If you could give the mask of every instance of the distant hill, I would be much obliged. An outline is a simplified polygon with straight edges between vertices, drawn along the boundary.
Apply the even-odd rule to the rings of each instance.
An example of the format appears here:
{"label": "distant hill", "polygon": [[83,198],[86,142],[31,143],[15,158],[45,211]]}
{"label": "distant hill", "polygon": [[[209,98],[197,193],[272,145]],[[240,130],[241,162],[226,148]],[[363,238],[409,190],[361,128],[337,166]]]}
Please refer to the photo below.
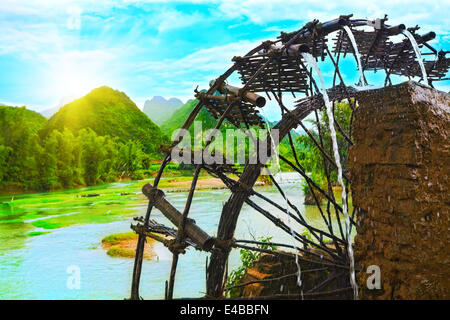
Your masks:
{"label": "distant hill", "polygon": [[29,135],[35,133],[43,127],[48,120],[40,114],[32,110],[28,110],[25,106],[21,107],[13,107],[4,105],[0,105],[0,144],[16,148],[24,143],[24,135]]}
{"label": "distant hill", "polygon": [[73,95],[69,95],[60,99],[59,103],[54,107],[46,109],[40,112],[41,114],[47,118],[49,118],[55,114],[57,112],[58,112],[61,107],[79,98],[79,96]]}
{"label": "distant hill", "polygon": [[[190,100],[180,107],[176,109],[168,119],[161,124],[161,130],[167,134],[169,138],[170,138],[174,130],[178,129],[182,126],[189,115],[195,107],[198,101],[197,99],[192,99],[194,100]],[[214,128],[217,122],[217,120],[212,117],[204,107],[202,109],[196,119],[196,121],[201,121],[203,130]]]}
{"label": "distant hill", "polygon": [[33,154],[40,153],[38,132],[46,123],[47,119],[38,113],[27,109],[24,107],[13,107],[2,105],[0,108],[0,187],[5,184],[13,184],[16,186],[23,186],[33,179],[36,175],[37,170],[34,169],[37,167]]}
{"label": "distant hill", "polygon": [[[193,99],[174,111],[172,115],[165,121],[160,125],[162,131],[166,133],[170,138],[173,131],[179,128],[183,125],[185,121],[196,105],[198,101],[197,99]],[[213,118],[211,114],[203,107],[196,119],[196,121],[201,121],[203,130],[214,128],[218,120]],[[291,130],[292,137],[295,139],[300,135],[293,130]],[[277,121],[268,121],[270,128],[276,125]],[[234,126],[225,121],[225,125],[229,128],[234,128]]]}
{"label": "distant hill", "polygon": [[172,115],[173,111],[183,105],[182,101],[176,98],[171,98],[167,100],[163,97],[159,96],[155,96],[150,100],[146,100],[144,104],[143,112],[154,122],[159,125],[160,125]]}
{"label": "distant hill", "polygon": [[146,116],[125,93],[104,86],[93,90],[85,96],[61,107],[59,111],[52,116],[42,130],[40,135],[45,136],[55,129],[61,131],[66,127],[76,134],[80,129],[89,128],[96,132],[99,136],[108,135],[115,137],[124,142],[131,140],[139,142],[145,147],[145,151],[149,153],[156,153],[160,145],[168,142],[167,138],[157,125]]}
{"label": "distant hill", "polygon": [[[171,138],[173,132],[182,126],[189,115],[195,107],[198,101],[199,100],[190,100],[181,107],[175,110],[170,118],[165,121],[161,126],[161,130],[167,134]],[[203,131],[210,129],[215,127],[218,120],[213,118],[205,108],[202,109],[196,118],[196,121],[201,121]],[[289,138],[287,136],[280,142],[279,152],[294,163],[293,155],[290,146]],[[291,130],[291,135],[294,146],[298,151],[304,147],[296,140],[301,135],[294,130]],[[223,135],[225,135],[225,130],[235,128],[235,126],[225,121],[221,129]],[[270,129],[271,128],[276,125],[277,122],[268,121]],[[194,135],[192,124],[189,130],[192,138]],[[235,148],[235,155],[243,146],[237,146]],[[260,130],[259,126],[253,129]],[[289,168],[284,168],[282,169],[286,170]]]}
{"label": "distant hill", "polygon": [[56,106],[56,107],[46,109],[42,111],[40,111],[40,114],[47,118],[49,118],[59,110],[60,106]]}

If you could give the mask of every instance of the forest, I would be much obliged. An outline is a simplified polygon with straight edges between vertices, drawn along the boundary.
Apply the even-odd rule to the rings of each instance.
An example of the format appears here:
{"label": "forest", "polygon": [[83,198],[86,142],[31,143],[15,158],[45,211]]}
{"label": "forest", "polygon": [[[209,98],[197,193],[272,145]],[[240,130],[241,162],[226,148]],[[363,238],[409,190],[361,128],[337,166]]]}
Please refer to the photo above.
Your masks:
{"label": "forest", "polygon": [[[92,91],[87,95],[64,106],[48,120],[38,113],[23,107],[0,106],[0,188],[1,192],[36,191],[46,191],[94,185],[126,179],[141,179],[155,174],[163,155],[159,150],[162,145],[167,145],[174,130],[180,127],[198,100],[191,100],[173,112],[172,116],[158,127],[123,93],[107,87],[100,87]],[[337,180],[334,168],[324,168],[319,149],[307,135],[292,131],[291,139],[296,148],[300,164],[317,179],[325,183],[324,174],[329,169],[333,181]],[[322,142],[325,150],[331,149],[328,122],[325,112],[319,112],[316,120],[308,120],[311,134],[317,138],[317,124],[327,134]],[[336,104],[336,115],[344,130],[348,130],[350,109],[347,103]],[[216,121],[204,108],[196,119],[202,122],[203,130],[213,128]],[[295,163],[295,158],[289,146],[289,138],[285,137],[280,144],[279,153]],[[192,167],[184,165],[173,164],[167,168],[175,174],[190,174]],[[345,139],[338,133],[339,150],[344,150]],[[235,147],[235,154],[243,148],[248,149],[248,145]],[[235,127],[229,124],[223,126],[222,130]],[[288,170],[281,161],[281,170]],[[345,164],[346,155],[341,155]],[[270,127],[276,123],[268,122]]]}
{"label": "forest", "polygon": [[[87,185],[93,185],[115,181],[122,177],[140,178],[139,171],[150,166],[151,156],[143,151],[143,147],[141,143],[130,140],[126,142],[122,142],[117,138],[107,135],[101,136],[89,128],[84,128],[75,133],[65,127],[62,131],[54,129],[45,137],[41,137],[37,125],[32,125],[34,119],[41,122],[46,120],[23,107],[19,108],[0,107],[2,131],[0,138],[0,176],[3,188],[7,187],[12,190],[30,190],[45,191]],[[9,116],[5,117],[6,112]]]}
{"label": "forest", "polygon": [[93,185],[116,181],[122,178],[141,179],[145,173],[143,169],[150,169],[152,163],[161,158],[158,148],[162,143],[167,143],[168,139],[154,123],[144,114],[137,107],[125,94],[107,87],[102,87],[94,90],[84,97],[64,106],[48,120],[40,114],[23,107],[0,106],[0,174],[1,188],[5,191],[16,191],[25,190],[44,191],[73,188],[78,186]]}

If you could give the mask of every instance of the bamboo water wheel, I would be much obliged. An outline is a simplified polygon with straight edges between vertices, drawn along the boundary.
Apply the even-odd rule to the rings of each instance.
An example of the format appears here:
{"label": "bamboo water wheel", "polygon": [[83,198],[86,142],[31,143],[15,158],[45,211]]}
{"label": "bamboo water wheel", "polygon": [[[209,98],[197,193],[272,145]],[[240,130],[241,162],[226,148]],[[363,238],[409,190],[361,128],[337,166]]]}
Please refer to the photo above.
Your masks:
{"label": "bamboo water wheel", "polygon": [[[327,22],[311,21],[299,30],[281,34],[277,39],[265,41],[243,56],[233,58],[231,67],[211,83],[206,92],[196,92],[198,103],[183,125],[183,129],[189,128],[203,107],[217,120],[215,129],[220,129],[226,121],[241,129],[257,126],[268,129],[266,136],[257,138],[271,146],[271,131],[276,129],[279,133],[279,140],[288,137],[295,160],[291,161],[280,154],[280,160],[302,176],[309,188],[326,226],[323,230],[310,224],[301,210],[287,199],[289,209],[273,201],[255,190],[254,185],[266,165],[263,161],[248,163],[241,170],[237,170],[231,165],[216,163],[193,164],[195,171],[184,208],[175,208],[165,197],[158,184],[171,157],[183,137],[179,136],[168,150],[153,184],[144,186],[143,193],[150,199],[145,217],[136,218],[137,223],[131,226],[139,235],[133,274],[131,299],[140,299],[139,290],[144,245],[146,237],[152,237],[168,246],[173,254],[170,278],[166,284],[166,299],[173,299],[175,276],[179,257],[189,246],[210,253],[206,279],[207,298],[224,298],[227,259],[232,248],[238,248],[280,254],[269,249],[261,249],[259,241],[233,238],[239,215],[244,204],[253,208],[283,232],[291,233],[297,242],[304,245],[295,247],[299,260],[340,271],[332,273],[318,285],[303,288],[303,297],[327,297],[327,284],[340,278],[344,283],[341,290],[351,291],[352,262],[349,253],[351,246],[348,235],[355,226],[356,206],[348,215],[349,225],[345,225],[344,204],[338,201],[331,186],[330,171],[338,166],[331,150],[326,150],[324,143],[324,128],[317,127],[318,137],[304,123],[305,118],[311,114],[316,116],[325,106],[323,93],[302,53],[308,53],[318,61],[328,61],[334,66],[333,85],[326,91],[333,106],[340,101],[347,101],[353,112],[357,106],[357,92],[365,88],[356,88],[346,85],[338,63],[348,54],[357,58],[358,50],[363,73],[384,71],[384,86],[392,85],[394,75],[424,81],[414,48],[409,39],[401,36],[405,29],[404,25],[389,26],[386,17],[374,20],[354,19],[350,14]],[[209,235],[189,217],[190,210],[199,175],[202,170],[221,179],[232,194],[223,206],[216,235]],[[320,151],[324,165],[328,189],[310,177],[299,160],[292,140],[291,131],[300,126]],[[436,36],[433,32],[420,35],[417,27],[406,29],[412,34],[426,59],[424,65],[430,86],[439,81],[448,80],[449,59],[444,51],[438,51],[427,43]],[[278,103],[281,119],[273,128],[268,128],[259,112],[265,103],[265,97]],[[267,202],[273,209],[287,215],[311,234],[309,239],[296,230],[290,230],[286,224],[255,202],[255,198]],[[173,224],[174,228],[162,225],[151,219],[151,212],[155,208],[162,212]],[[345,139],[347,148],[352,145],[351,125],[347,132],[335,116],[334,127]],[[226,82],[233,73],[237,73],[242,83],[238,88]],[[297,100],[292,108],[285,107],[285,94],[293,95]],[[282,196],[286,197],[281,187],[269,172],[268,176]],[[349,190],[350,182],[344,170],[342,174],[345,189]],[[350,29],[356,43],[355,49],[345,27]],[[278,243],[278,247],[293,249],[294,245]],[[332,228],[331,217],[337,220],[339,228]],[[318,198],[324,198],[327,205],[321,205]]]}

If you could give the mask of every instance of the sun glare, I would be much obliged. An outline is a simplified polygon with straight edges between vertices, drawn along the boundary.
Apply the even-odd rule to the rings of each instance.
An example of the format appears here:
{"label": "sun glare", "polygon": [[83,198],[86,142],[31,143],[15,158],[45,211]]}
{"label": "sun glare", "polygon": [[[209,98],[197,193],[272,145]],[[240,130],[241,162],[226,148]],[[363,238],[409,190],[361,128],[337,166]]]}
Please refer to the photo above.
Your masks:
{"label": "sun glare", "polygon": [[79,71],[72,69],[67,70],[63,70],[55,76],[57,90],[60,94],[61,98],[69,98],[75,99],[79,98],[83,96],[93,89],[102,85],[101,81],[97,75],[90,72],[86,70],[79,70]]}
{"label": "sun glare", "polygon": [[99,57],[93,54],[87,56],[82,54],[70,52],[59,55],[52,64],[50,72],[51,89],[65,104],[75,99],[82,97],[95,88],[112,83],[106,74],[105,70],[107,63]]}

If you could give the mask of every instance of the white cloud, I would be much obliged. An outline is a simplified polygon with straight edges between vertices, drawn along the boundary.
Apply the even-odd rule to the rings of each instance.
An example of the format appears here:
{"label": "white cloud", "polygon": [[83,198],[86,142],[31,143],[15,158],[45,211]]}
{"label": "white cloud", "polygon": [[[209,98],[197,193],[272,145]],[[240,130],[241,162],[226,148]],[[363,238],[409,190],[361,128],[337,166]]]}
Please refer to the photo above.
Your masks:
{"label": "white cloud", "polygon": [[73,30],[80,30],[81,28],[81,19],[82,9],[77,5],[72,5],[68,7],[67,12],[69,16],[67,19],[67,25],[68,29]]}
{"label": "white cloud", "polygon": [[[317,0],[273,0],[269,1],[257,0],[225,0],[214,1],[219,9],[208,13],[208,17],[203,13],[196,12],[188,14],[167,6],[162,6],[156,11],[149,11],[149,21],[141,22],[131,26],[128,38],[138,39],[141,34],[142,23],[153,23],[159,32],[182,28],[193,25],[203,19],[216,19],[217,23],[221,23],[220,19],[235,19],[246,16],[250,22],[258,24],[268,24],[282,20],[298,20],[299,22],[316,18],[322,21],[332,19],[341,14],[354,13],[356,18],[376,18],[388,13],[391,24],[404,23],[408,26],[413,26],[417,24],[422,27],[421,32],[434,31],[440,36],[444,36],[449,33],[448,17],[450,4],[450,0],[444,0],[437,2],[425,2],[421,0],[379,0],[375,2],[371,0],[343,0],[336,2]],[[20,0],[1,0],[0,5],[0,54],[14,52],[20,53],[34,51],[43,48],[58,46],[72,41],[63,28],[79,30],[83,19],[96,19],[92,12],[106,12],[110,9],[116,7],[120,8],[130,4],[141,5],[148,3],[166,3],[170,1],[158,0],[77,0]],[[103,20],[102,26],[107,37],[107,30],[120,21],[107,23]],[[23,18],[27,16],[33,17],[31,21],[42,21],[31,23],[23,23]],[[16,15],[24,15],[21,19],[10,21],[10,17]],[[201,3],[207,1],[178,1],[176,2]],[[273,26],[265,30],[276,30]],[[247,24],[241,21],[238,25]]]}
{"label": "white cloud", "polygon": [[162,76],[169,79],[177,77],[184,74],[188,75],[197,74],[200,76],[206,72],[212,76],[218,76],[231,66],[232,64],[231,58],[236,55],[243,55],[259,43],[244,40],[224,45],[199,50],[180,59],[167,59],[160,61],[154,61],[142,63],[136,66],[139,73],[144,71],[157,76]]}
{"label": "white cloud", "polygon": [[253,22],[258,24],[262,24],[282,20],[310,20],[315,18],[324,21],[335,18],[340,15],[354,13],[354,18],[382,18],[386,13],[393,23],[404,23],[408,26],[423,25],[427,25],[433,28],[437,28],[448,33],[449,29],[448,22],[450,0],[428,2],[421,0],[379,0],[375,1],[371,0],[346,0],[336,1],[310,0],[273,0],[269,1],[257,0],[242,1],[240,0],[225,0],[220,3],[219,8],[224,15],[230,18],[234,18],[245,16]]}
{"label": "white cloud", "polygon": [[204,19],[204,17],[198,13],[190,14],[186,14],[182,12],[175,10],[166,10],[160,13],[159,13],[157,17],[160,21],[158,27],[158,31],[161,32],[187,27],[193,25],[199,21],[200,19]]}
{"label": "white cloud", "polygon": [[[239,41],[223,45],[199,50],[180,59],[166,59],[158,61],[141,62],[126,66],[128,69],[133,70],[134,75],[132,79],[127,79],[129,85],[131,82],[142,83],[146,83],[149,89],[149,93],[155,95],[160,95],[168,97],[175,96],[185,101],[194,98],[194,90],[198,84],[200,90],[209,87],[209,81],[219,76],[232,66],[231,58],[236,55],[244,55],[255,46],[259,44],[259,41],[254,42],[250,41]],[[229,80],[237,85],[240,83],[238,77],[234,75]],[[142,98],[138,98],[138,106],[142,102]]]}
{"label": "white cloud", "polygon": [[[278,21],[289,20],[298,21],[299,28],[304,22],[317,18],[322,21],[333,19],[342,14],[354,13],[355,18],[376,18],[389,14],[389,24],[404,23],[408,26],[421,25],[420,33],[435,30],[441,42],[449,42],[449,29],[448,20],[450,0],[435,2],[419,0],[359,0],[324,1],[320,0],[235,0],[213,1],[218,8],[214,10],[189,13],[183,12],[163,0],[45,0],[0,0],[0,54],[13,54],[49,66],[50,80],[58,83],[57,75],[68,72],[81,80],[84,75],[92,75],[92,83],[109,84],[117,80],[123,81],[117,88],[126,90],[136,84],[147,87],[138,93],[141,97],[150,92],[166,96],[179,96],[185,100],[193,96],[193,90],[197,84],[204,89],[211,79],[220,75],[232,65],[231,58],[236,55],[243,55],[260,42],[240,41],[214,47],[215,38],[210,41],[211,48],[202,49],[179,59],[152,59],[142,55],[147,49],[167,45],[164,38],[141,33],[149,24],[161,33],[194,25],[200,20],[211,19],[220,24],[234,22],[233,28],[253,24],[261,24],[261,31],[281,31],[276,26]],[[131,4],[144,8],[145,3],[161,3],[152,11],[148,11],[148,19],[129,21],[128,16],[112,14],[111,8],[123,8]],[[82,40],[78,31],[86,26],[96,26],[98,33],[87,46],[78,45]],[[127,35],[117,38],[116,26],[127,26]],[[199,3],[211,3],[211,1],[181,1],[176,2]],[[142,41],[148,46],[143,48]]]}
{"label": "white cloud", "polygon": [[[320,0],[249,0],[245,1],[237,0],[208,1],[204,0],[180,0],[174,1],[162,0],[51,0],[1,0],[0,5],[0,13],[11,14],[36,15],[49,15],[59,12],[66,12],[69,7],[75,5],[85,11],[96,12],[117,7],[121,8],[131,4],[142,5],[149,3],[169,5],[179,3],[202,4],[200,3],[216,4],[224,17],[229,18],[247,17],[254,23],[261,24],[281,20],[302,20],[316,18],[323,20],[333,18],[341,14],[354,13],[357,18],[377,18],[387,14],[398,23],[405,23],[412,26],[416,23],[423,24],[429,24],[433,26],[447,25],[449,10],[450,0],[433,1],[415,0],[361,0],[357,1],[353,0],[328,1]],[[178,17],[178,13],[169,11],[166,16],[170,19]],[[161,28],[170,27],[170,24],[163,24]],[[183,22],[172,19],[175,24]]]}
{"label": "white cloud", "polygon": [[11,24],[3,20],[0,24],[0,45],[0,54],[6,54],[13,53],[23,55],[32,55],[45,49],[50,50],[60,47],[62,43],[68,40],[67,36],[60,33],[57,27],[53,24],[48,23],[32,24],[25,24],[21,25],[15,24]]}

